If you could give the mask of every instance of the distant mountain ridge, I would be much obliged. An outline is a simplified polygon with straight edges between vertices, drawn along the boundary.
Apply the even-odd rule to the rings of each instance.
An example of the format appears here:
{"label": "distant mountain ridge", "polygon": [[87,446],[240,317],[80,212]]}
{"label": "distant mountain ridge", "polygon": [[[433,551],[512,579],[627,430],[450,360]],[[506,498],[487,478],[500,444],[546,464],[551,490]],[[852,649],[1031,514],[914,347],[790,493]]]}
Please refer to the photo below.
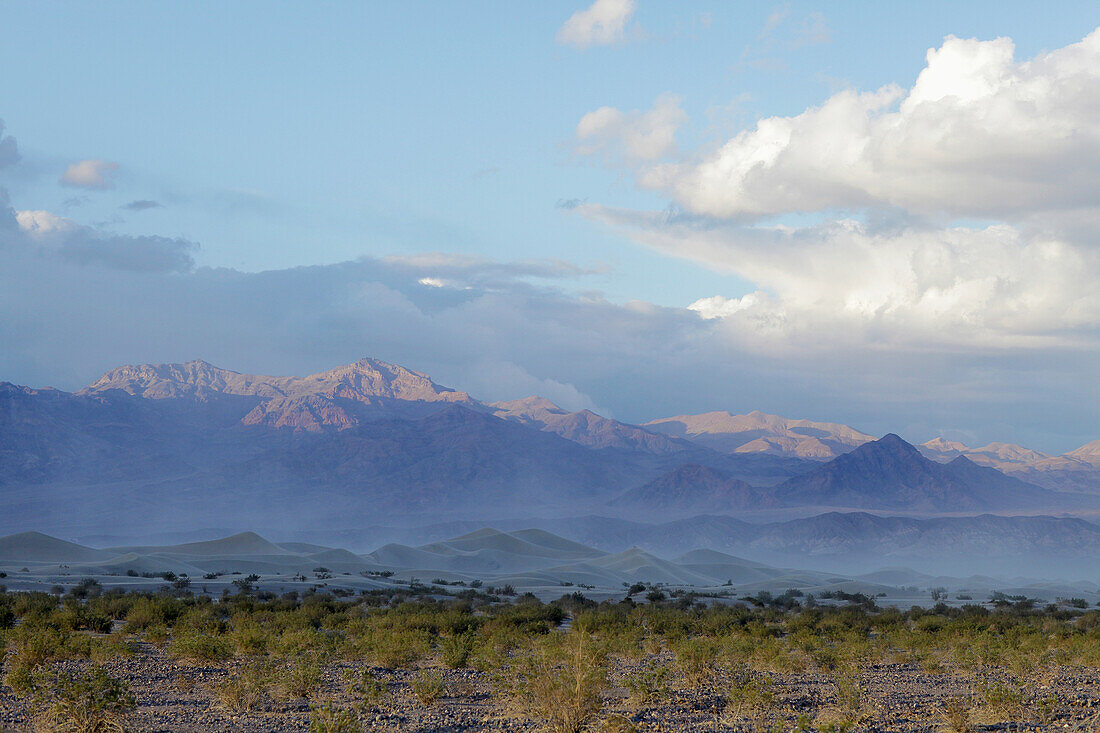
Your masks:
{"label": "distant mountain ridge", "polygon": [[255,405],[241,420],[242,424],[316,431],[327,429],[348,429],[374,417],[398,413],[406,415],[426,414],[424,407],[438,403],[479,404],[465,393],[436,385],[427,375],[374,359],[365,358],[345,366],[304,377],[277,377],[239,373],[219,368],[201,360],[178,364],[127,366],[110,371],[77,395],[90,395],[116,390],[147,399],[176,399],[191,398],[205,401],[224,396],[254,397]]}
{"label": "distant mountain ridge", "polygon": [[[835,507],[856,510],[886,510],[933,513],[1020,510],[1071,506],[1081,498],[1052,492],[977,464],[961,455],[945,465],[928,459],[919,450],[896,435],[890,433],[772,487],[755,487],[728,477],[714,469],[687,463],[643,486],[627,492],[609,504],[613,507],[632,507],[635,511],[685,516],[691,513],[723,513],[756,509],[811,507]],[[1100,507],[1099,499],[1092,504]]]}
{"label": "distant mountain ridge", "polygon": [[[374,359],[365,360],[304,377],[276,377],[235,372],[202,362],[119,367],[77,393],[0,384],[0,495],[8,511],[0,513],[0,530],[67,527],[164,530],[177,526],[283,526],[288,522],[318,526],[372,524],[380,513],[416,521],[572,514],[610,510],[628,516],[777,511],[805,506],[933,513],[1065,509],[1067,499],[958,457],[949,465],[932,462],[895,435],[885,444],[844,425],[751,414],[711,413],[630,425],[585,410],[571,412],[538,397],[488,404],[434,382],[427,375]],[[1075,456],[1042,459],[1082,467],[1097,451],[1085,445]]]}
{"label": "distant mountain ridge", "polygon": [[533,396],[524,399],[489,403],[496,416],[529,425],[590,447],[602,448],[606,447],[638,449],[656,453],[673,453],[689,450],[693,447],[691,443],[603,417],[588,410],[573,412],[566,411],[547,399]]}
{"label": "distant mountain ridge", "polygon": [[0,492],[9,511],[0,514],[0,528],[107,527],[121,531],[143,524],[153,531],[188,525],[360,523],[379,511],[407,517],[510,516],[522,511],[558,512],[595,509],[628,488],[646,483],[686,460],[715,466],[735,477],[774,484],[809,467],[804,461],[773,456],[728,456],[586,412],[568,413],[547,402],[528,406],[534,414],[485,405],[465,393],[437,385],[427,375],[372,359],[305,377],[274,377],[233,372],[202,361],[116,368],[77,393],[0,385]]}
{"label": "distant mountain ridge", "polygon": [[729,477],[714,468],[693,464],[684,464],[649,483],[627,492],[609,503],[612,507],[633,509],[637,513],[669,514],[714,513],[777,508],[781,505],[771,490],[752,486],[744,481]]}
{"label": "distant mountain ridge", "polygon": [[788,419],[755,411],[740,416],[723,411],[692,415],[683,415],[646,422],[643,427],[670,435],[684,437],[716,450],[727,453],[763,452],[822,460],[834,458],[874,438],[843,424]]}
{"label": "distant mountain ridge", "polygon": [[1006,474],[1053,490],[1086,492],[1091,493],[1100,491],[1100,440],[1091,442],[1077,449],[1059,456],[1054,456],[1014,444],[995,442],[979,448],[972,448],[962,443],[936,438],[918,447],[928,457],[941,462],[945,462],[963,456],[980,465],[994,468]]}
{"label": "distant mountain ridge", "polygon": [[925,458],[917,448],[892,433],[878,440],[867,443],[806,474],[793,477],[776,488],[776,495],[785,505],[830,506],[937,512],[1021,509],[1054,505],[1056,497],[1053,493],[1000,473],[994,469],[977,465],[962,455],[944,465]]}

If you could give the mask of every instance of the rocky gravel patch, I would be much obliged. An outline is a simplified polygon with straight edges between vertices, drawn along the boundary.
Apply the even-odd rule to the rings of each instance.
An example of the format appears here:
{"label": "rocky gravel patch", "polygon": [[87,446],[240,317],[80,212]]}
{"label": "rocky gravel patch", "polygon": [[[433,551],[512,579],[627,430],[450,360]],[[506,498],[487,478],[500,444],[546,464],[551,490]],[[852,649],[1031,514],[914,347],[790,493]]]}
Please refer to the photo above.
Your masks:
{"label": "rocky gravel patch", "polygon": [[[872,664],[857,677],[855,699],[842,700],[837,676],[826,672],[766,673],[769,700],[748,711],[731,708],[727,677],[714,674],[695,687],[685,685],[673,675],[660,700],[644,704],[634,703],[623,681],[645,668],[646,660],[609,659],[611,686],[603,696],[603,731],[728,731],[783,730],[844,730],[842,720],[859,720],[847,730],[921,732],[951,730],[945,718],[945,701],[966,700],[971,731],[1100,731],[1100,671],[1073,667],[1053,667],[1023,683],[1002,669],[957,670],[929,673],[912,663]],[[160,645],[141,643],[135,655],[109,661],[101,665],[112,675],[130,684],[139,705],[128,721],[127,730],[170,733],[208,731],[272,733],[309,730],[314,706],[329,700],[338,709],[352,710],[363,730],[432,733],[539,730],[539,722],[522,718],[494,681],[494,672],[437,668],[445,683],[445,694],[428,706],[418,701],[411,688],[418,670],[387,669],[356,661],[342,661],[325,666],[318,688],[307,698],[267,695],[249,712],[232,712],[219,702],[217,686],[241,672],[243,662],[192,664],[169,657]],[[0,731],[30,731],[27,707],[6,687],[0,687]],[[352,683],[366,670],[385,685],[385,697],[375,704],[365,700]],[[997,710],[987,705],[988,690],[1020,691],[1019,703]],[[58,668],[79,669],[86,661],[55,662]],[[655,659],[670,664],[667,652]]]}

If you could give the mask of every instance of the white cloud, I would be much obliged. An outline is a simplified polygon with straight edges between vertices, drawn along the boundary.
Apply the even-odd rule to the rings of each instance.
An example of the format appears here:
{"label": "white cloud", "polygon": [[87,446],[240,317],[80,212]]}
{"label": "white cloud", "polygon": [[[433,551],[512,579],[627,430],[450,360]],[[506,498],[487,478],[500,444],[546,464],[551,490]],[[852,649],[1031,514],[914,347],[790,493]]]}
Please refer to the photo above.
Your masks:
{"label": "white cloud", "polygon": [[1060,346],[1096,349],[1095,331],[1100,328],[1100,250],[1002,224],[985,227],[938,229],[914,226],[880,231],[850,219],[798,229],[721,225],[587,205],[579,208],[586,215],[624,228],[639,242],[670,254],[698,261],[711,268],[736,274],[758,285],[759,291],[740,297],[708,296],[688,306],[703,317],[728,319],[727,332],[743,348],[770,353],[793,349],[816,353],[859,344],[872,348],[901,346],[920,349],[993,349]]}
{"label": "white cloud", "polygon": [[[1028,354],[1054,348],[1100,353],[1100,235],[1100,28],[1080,42],[1026,61],[1016,61],[1010,38],[982,41],[951,38],[928,52],[926,66],[909,89],[892,84],[870,92],[846,90],[793,117],[769,117],[713,149],[659,161],[623,153],[615,158],[595,143],[580,152],[603,153],[615,163],[633,166],[640,186],[667,193],[674,202],[666,212],[631,212],[584,203],[573,210],[620,228],[641,244],[741,277],[753,292],[701,293],[688,307],[738,349],[759,354],[864,354],[888,348],[937,353]],[[606,108],[586,116],[577,132],[578,142],[612,140],[622,145],[628,116]],[[821,222],[797,226],[768,225],[766,218],[823,212]],[[770,19],[766,33],[787,21],[781,12]]]}
{"label": "white cloud", "polygon": [[671,94],[662,94],[655,102],[651,109],[644,112],[636,110],[626,114],[615,108],[605,106],[584,115],[575,129],[576,151],[582,155],[592,155],[602,151],[609,160],[623,159],[632,162],[653,161],[666,157],[676,150],[675,136],[677,131],[687,120],[687,116],[680,106],[680,98]]}
{"label": "white cloud", "polygon": [[113,186],[112,176],[119,167],[117,163],[95,159],[70,164],[59,180],[62,185],[73,187],[89,189],[107,189]]}
{"label": "white cloud", "polygon": [[559,43],[572,45],[582,48],[594,45],[607,45],[619,42],[624,39],[627,24],[635,12],[635,0],[596,0],[592,5],[585,9],[574,13],[557,32],[556,38]]}
{"label": "white cloud", "polygon": [[[893,84],[874,91],[845,90],[793,117],[768,117],[714,149],[658,165],[635,162],[641,186],[666,192],[690,212],[717,217],[750,218],[795,212],[894,207],[925,215],[1019,218],[1033,213],[1100,205],[1100,186],[1096,186],[1096,172],[1100,166],[1100,28],[1080,42],[1026,61],[1015,61],[1011,38],[983,41],[948,37],[940,48],[928,50],[926,66],[909,90]],[[613,127],[618,120],[604,112],[602,128]]]}
{"label": "white cloud", "polygon": [[42,239],[61,234],[67,234],[77,231],[78,227],[74,222],[44,210],[25,210],[15,212],[16,221],[21,229],[28,235],[36,239]]}

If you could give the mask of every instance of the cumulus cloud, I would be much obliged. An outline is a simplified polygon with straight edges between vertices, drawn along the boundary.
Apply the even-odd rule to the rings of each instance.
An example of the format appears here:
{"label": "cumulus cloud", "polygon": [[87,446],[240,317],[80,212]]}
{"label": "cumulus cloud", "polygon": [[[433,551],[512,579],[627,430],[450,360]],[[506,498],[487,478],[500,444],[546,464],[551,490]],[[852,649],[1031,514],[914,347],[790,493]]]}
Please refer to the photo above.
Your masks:
{"label": "cumulus cloud", "polygon": [[9,211],[13,214],[16,226],[1,244],[25,245],[41,253],[84,265],[93,265],[136,272],[186,272],[194,267],[193,253],[198,246],[186,240],[154,236],[135,236],[114,234],[78,224],[68,219],[44,210]]}
{"label": "cumulus cloud", "polygon": [[596,0],[592,5],[585,9],[575,12],[558,31],[556,36],[557,42],[584,48],[594,45],[607,45],[619,42],[624,39],[627,24],[635,12],[635,0]]}
{"label": "cumulus cloud", "polygon": [[[926,54],[926,65],[910,89],[891,84],[872,91],[844,90],[796,116],[766,118],[716,148],[662,164],[637,166],[640,185],[667,193],[690,212],[724,218],[752,218],[796,212],[892,207],[928,215],[1018,218],[1033,212],[1100,205],[1100,186],[1094,185],[1100,160],[1100,28],[1078,43],[1021,62],[1014,58],[1014,44],[1008,37],[987,41],[950,37]],[[606,125],[615,121],[609,113],[603,114]]]}
{"label": "cumulus cloud", "polygon": [[820,351],[861,344],[873,348],[953,349],[1061,347],[1096,348],[1095,333],[1100,327],[1100,294],[1093,285],[1100,277],[1100,250],[1002,224],[978,228],[957,227],[944,229],[910,226],[880,230],[855,220],[831,221],[805,228],[739,226],[653,213],[622,211],[591,205],[581,208],[586,216],[616,225],[647,246],[735,274],[757,284],[759,290],[743,296],[707,295],[688,306],[703,317],[727,319],[727,332],[743,348],[776,352],[792,350]]}
{"label": "cumulus cloud", "polygon": [[652,108],[644,112],[636,110],[625,113],[613,107],[601,107],[583,116],[575,129],[575,143],[577,152],[582,155],[601,153],[610,161],[621,160],[632,162],[653,161],[666,157],[676,150],[675,133],[687,121],[687,116],[680,106],[680,97],[670,94],[662,94],[655,102]]}
{"label": "cumulus cloud", "polygon": [[114,173],[119,167],[117,163],[96,159],[90,159],[70,164],[59,180],[62,185],[72,187],[99,190],[111,188],[114,184],[112,178]]}
{"label": "cumulus cloud", "polygon": [[[753,283],[750,292],[704,292],[686,306],[741,351],[774,356],[846,353],[862,357],[885,349],[944,354],[1010,354],[1019,359],[1053,348],[1076,350],[1095,365],[1100,351],[1100,235],[1100,33],[1099,29],[1080,42],[1024,61],[1016,60],[1011,39],[984,41],[949,38],[927,53],[926,65],[910,88],[891,85],[873,91],[845,90],[795,116],[766,118],[717,147],[658,161],[622,154],[612,162],[634,168],[640,186],[667,193],[672,201],[664,212],[636,212],[583,203],[573,210],[619,229],[639,243]],[[622,130],[621,117],[612,111],[586,117],[589,130]],[[788,21],[779,12],[765,33]]]}
{"label": "cumulus cloud", "polygon": [[13,136],[4,134],[5,126],[2,119],[0,120],[0,169],[18,162],[21,158],[16,140]]}

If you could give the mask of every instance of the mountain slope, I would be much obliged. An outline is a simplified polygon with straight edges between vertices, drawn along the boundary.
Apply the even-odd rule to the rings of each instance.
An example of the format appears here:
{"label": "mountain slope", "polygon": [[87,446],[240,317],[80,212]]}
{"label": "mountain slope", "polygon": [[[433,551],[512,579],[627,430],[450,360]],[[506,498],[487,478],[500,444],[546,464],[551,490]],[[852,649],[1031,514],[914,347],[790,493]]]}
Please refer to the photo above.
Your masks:
{"label": "mountain slope", "polygon": [[946,464],[936,463],[924,457],[917,449],[894,434],[888,434],[881,439],[865,444],[809,473],[794,477],[776,488],[776,497],[788,506],[820,506],[871,509],[899,509],[929,512],[985,511],[1051,505],[1057,503],[1058,495],[1002,474],[994,469],[977,465],[963,455]]}
{"label": "mountain slope", "polygon": [[686,515],[704,513],[722,513],[740,510],[768,509],[778,507],[779,503],[770,490],[756,488],[743,481],[729,477],[715,469],[694,464],[684,464],[649,483],[626,492],[612,501],[609,506],[620,508],[631,508],[637,513],[654,513]]}
{"label": "mountain slope", "polygon": [[513,420],[560,436],[586,446],[598,448],[618,448],[643,451],[657,454],[681,452],[693,449],[690,443],[600,416],[588,410],[568,412],[547,399],[532,396],[524,399],[490,403],[495,415],[507,420]]}
{"label": "mountain slope", "polygon": [[149,400],[189,399],[206,402],[234,397],[249,397],[248,406],[241,418],[242,424],[311,431],[351,428],[363,421],[382,415],[422,416],[446,403],[478,404],[465,393],[435,385],[427,375],[374,359],[364,358],[352,364],[304,377],[279,377],[243,374],[216,367],[200,360],[179,364],[125,366],[109,372],[77,394],[90,395],[117,390]]}
{"label": "mountain slope", "polygon": [[721,411],[694,415],[684,415],[656,420],[643,424],[646,429],[688,439],[705,446],[726,453],[764,453],[820,460],[832,459],[874,438],[842,424],[789,419],[756,411],[741,416]]}

